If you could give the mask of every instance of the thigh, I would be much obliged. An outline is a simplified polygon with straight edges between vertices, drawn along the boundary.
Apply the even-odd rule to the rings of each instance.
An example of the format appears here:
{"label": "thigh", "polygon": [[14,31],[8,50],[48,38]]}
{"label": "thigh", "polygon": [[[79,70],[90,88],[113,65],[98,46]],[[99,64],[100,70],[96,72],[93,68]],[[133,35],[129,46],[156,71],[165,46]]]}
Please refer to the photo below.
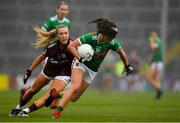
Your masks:
{"label": "thigh", "polygon": [[81,83],[82,83],[82,79],[84,74],[84,71],[82,69],[78,68],[74,68],[72,69],[71,80],[71,84],[72,86],[70,87],[80,87]]}
{"label": "thigh", "polygon": [[33,85],[32,84],[31,91],[36,92],[38,91],[47,84],[50,80],[45,77],[44,75],[40,74],[37,78]]}
{"label": "thigh", "polygon": [[54,79],[56,80],[53,80],[50,86],[50,90],[54,88],[55,88],[57,92],[61,92],[65,89],[66,85],[65,81],[64,80],[60,80]]}

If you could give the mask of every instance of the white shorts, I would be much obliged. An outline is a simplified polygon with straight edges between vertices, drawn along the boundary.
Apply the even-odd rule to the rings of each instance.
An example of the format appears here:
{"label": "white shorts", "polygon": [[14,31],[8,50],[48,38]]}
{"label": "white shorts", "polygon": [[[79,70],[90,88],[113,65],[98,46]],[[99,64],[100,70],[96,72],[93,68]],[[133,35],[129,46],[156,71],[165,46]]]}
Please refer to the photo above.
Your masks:
{"label": "white shorts", "polygon": [[53,79],[60,80],[64,81],[66,85],[67,85],[71,83],[71,80],[70,76],[57,76]]}
{"label": "white shorts", "polygon": [[94,79],[97,73],[98,72],[95,72],[90,69],[85,65],[82,63],[80,63],[76,58],[73,62],[73,68],[77,68],[83,70],[84,72],[83,80],[87,82],[89,84],[91,84],[93,79]]}
{"label": "white shorts", "polygon": [[163,64],[162,62],[153,62],[151,66],[151,69],[156,70],[159,72],[162,72],[163,70],[164,65]]}
{"label": "white shorts", "polygon": [[64,81],[66,85],[65,90],[68,90],[70,88],[71,84],[71,80],[70,76],[57,76],[53,79],[60,80]]}
{"label": "white shorts", "polygon": [[71,80],[70,76],[61,76],[49,77],[44,74],[43,71],[41,72],[47,79],[51,80],[56,79],[56,80],[60,80],[64,82],[65,82],[66,86],[66,88],[64,89],[66,89],[70,88],[71,84]]}

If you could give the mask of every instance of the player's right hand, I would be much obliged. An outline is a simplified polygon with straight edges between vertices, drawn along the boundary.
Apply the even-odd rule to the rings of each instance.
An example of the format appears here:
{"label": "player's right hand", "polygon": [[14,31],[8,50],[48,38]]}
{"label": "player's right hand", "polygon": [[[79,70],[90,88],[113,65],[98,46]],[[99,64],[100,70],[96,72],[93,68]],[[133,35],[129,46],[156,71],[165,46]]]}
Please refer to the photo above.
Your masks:
{"label": "player's right hand", "polygon": [[78,61],[82,62],[82,63],[86,61],[90,61],[92,59],[92,55],[89,53],[88,53],[85,58],[82,58]]}
{"label": "player's right hand", "polygon": [[26,84],[28,79],[31,75],[32,71],[28,69],[27,68],[26,73],[23,78],[24,85],[25,84]]}

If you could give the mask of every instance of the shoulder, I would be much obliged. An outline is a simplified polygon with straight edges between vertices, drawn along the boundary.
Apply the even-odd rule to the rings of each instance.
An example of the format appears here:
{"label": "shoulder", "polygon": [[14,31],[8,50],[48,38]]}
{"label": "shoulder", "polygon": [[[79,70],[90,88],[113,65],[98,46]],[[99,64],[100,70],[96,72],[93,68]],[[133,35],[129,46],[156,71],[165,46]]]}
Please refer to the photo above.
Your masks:
{"label": "shoulder", "polygon": [[47,57],[48,56],[54,52],[55,50],[56,52],[57,42],[54,42],[49,44],[44,48],[44,53]]}
{"label": "shoulder", "polygon": [[69,18],[68,20],[65,16],[64,18],[64,22],[65,21],[69,23],[70,23]]}
{"label": "shoulder", "polygon": [[113,39],[110,44],[113,45],[115,45],[120,44],[120,40],[116,39]]}
{"label": "shoulder", "polygon": [[110,42],[110,46],[112,50],[117,52],[119,48],[121,48],[120,40],[114,39]]}
{"label": "shoulder", "polygon": [[50,19],[48,20],[52,21],[56,21],[57,19],[57,15],[50,17]]}
{"label": "shoulder", "polygon": [[98,33],[92,32],[88,33],[87,33],[79,37],[81,39],[86,39],[97,40],[98,37],[97,34]]}
{"label": "shoulder", "polygon": [[53,41],[53,42],[47,45],[46,49],[51,49],[57,46],[55,45],[58,45],[58,41]]}

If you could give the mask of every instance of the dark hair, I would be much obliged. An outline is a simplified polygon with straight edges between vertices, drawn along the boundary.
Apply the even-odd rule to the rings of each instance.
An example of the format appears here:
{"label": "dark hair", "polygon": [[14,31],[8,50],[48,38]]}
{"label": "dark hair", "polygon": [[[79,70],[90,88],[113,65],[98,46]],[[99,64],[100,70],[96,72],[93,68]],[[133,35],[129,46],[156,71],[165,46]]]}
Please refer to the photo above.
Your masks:
{"label": "dark hair", "polygon": [[118,30],[116,24],[114,22],[110,21],[106,18],[99,18],[95,20],[89,22],[88,24],[92,23],[96,23],[97,25],[98,33],[100,33],[107,36],[107,37],[111,38],[115,38],[118,32]]}
{"label": "dark hair", "polygon": [[69,4],[65,1],[60,1],[57,6],[58,9],[61,5],[67,5]]}

